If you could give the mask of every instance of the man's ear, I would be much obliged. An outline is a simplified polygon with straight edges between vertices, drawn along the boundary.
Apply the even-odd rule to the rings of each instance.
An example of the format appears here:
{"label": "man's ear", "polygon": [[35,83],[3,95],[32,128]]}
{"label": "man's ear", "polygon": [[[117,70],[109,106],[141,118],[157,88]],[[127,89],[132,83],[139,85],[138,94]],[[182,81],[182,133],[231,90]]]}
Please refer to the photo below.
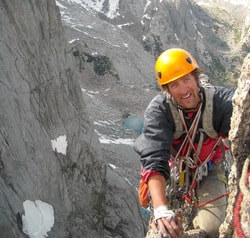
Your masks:
{"label": "man's ear", "polygon": [[164,93],[169,93],[168,89],[168,85],[166,84],[161,86],[163,94]]}

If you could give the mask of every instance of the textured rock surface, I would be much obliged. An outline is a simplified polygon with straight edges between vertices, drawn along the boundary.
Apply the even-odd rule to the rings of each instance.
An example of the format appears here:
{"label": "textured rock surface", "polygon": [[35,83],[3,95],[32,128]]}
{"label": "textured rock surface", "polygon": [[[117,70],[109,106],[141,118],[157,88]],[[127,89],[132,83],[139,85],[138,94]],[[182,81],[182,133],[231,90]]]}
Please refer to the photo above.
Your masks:
{"label": "textured rock surface", "polygon": [[[152,55],[156,57],[164,50],[171,47],[182,47],[188,50],[194,55],[203,71],[210,76],[213,84],[221,84],[236,87],[235,79],[239,77],[241,66],[244,58],[249,51],[249,1],[245,1],[245,5],[236,4],[232,4],[225,0],[218,1],[218,0],[203,1],[177,0],[151,1],[141,0],[113,1],[109,0],[92,1],[90,5],[88,0],[82,1],[56,0],[61,7],[63,25],[67,26],[66,30],[69,40],[76,39],[85,43],[92,53],[103,54],[109,58],[117,70],[120,79],[120,83],[140,83],[142,86],[149,82],[148,78],[152,80],[153,76],[150,71],[154,62]],[[111,19],[108,13],[103,9],[107,10],[107,6],[112,6],[112,2],[118,2],[119,4],[115,11],[115,16]],[[137,82],[133,82],[131,79],[137,78]],[[100,9],[96,12],[96,8]],[[149,54],[146,54],[145,49]]]}
{"label": "textured rock surface", "polygon": [[[9,238],[26,237],[22,232],[21,216],[23,212],[23,201],[28,200],[41,200],[52,205],[55,212],[55,223],[48,236],[55,238],[60,237],[132,237],[132,233],[139,237],[143,236],[143,226],[140,212],[136,200],[136,194],[125,181],[113,172],[109,172],[106,178],[106,166],[104,162],[100,145],[88,115],[87,109],[82,97],[79,81],[78,68],[76,69],[65,41],[61,23],[59,10],[53,0],[30,1],[2,0],[0,4],[0,109],[0,141],[1,145],[0,158],[0,231],[1,237]],[[66,135],[67,145],[66,154],[53,152],[51,141],[62,135]]]}
{"label": "textured rock surface", "polygon": [[[139,162],[131,146],[108,144],[100,146],[93,123],[98,119],[116,123],[114,127],[104,126],[103,131],[134,139],[137,135],[122,128],[122,119],[132,113],[142,113],[151,98],[157,93],[152,68],[154,57],[144,50],[141,42],[144,32],[151,39],[150,43],[160,40],[152,35],[166,30],[158,27],[166,19],[171,27],[181,26],[178,30],[179,37],[186,36],[185,27],[190,29],[191,37],[195,30],[191,23],[193,18],[186,8],[190,1],[167,1],[173,12],[167,11],[167,18],[146,20],[142,29],[141,17],[148,11],[154,14],[154,5],[144,10],[144,1],[123,1],[121,8],[128,17],[104,21],[100,17],[96,18],[88,11],[81,12],[79,6],[74,6],[73,16],[80,16],[75,27],[64,26],[68,40],[79,39],[70,46],[65,42],[59,11],[53,0],[33,0],[29,1],[1,0],[0,5],[0,141],[0,236],[6,238],[26,237],[22,232],[21,216],[23,212],[23,202],[28,199],[33,200],[39,199],[52,205],[55,212],[55,224],[48,236],[54,238],[69,237],[110,238],[143,237],[145,233],[145,224],[138,205],[136,190],[139,170]],[[91,57],[98,50],[97,55],[111,63],[111,68],[101,76],[95,70],[95,61],[91,62]],[[65,134],[68,142],[66,155],[53,151],[51,141]],[[163,46],[172,46],[172,30],[159,41],[171,43]],[[196,41],[202,52],[196,52],[200,59],[204,56],[203,47],[206,43]],[[177,15],[186,16],[175,23],[171,21]],[[187,46],[194,41],[189,41],[185,38],[180,44]],[[247,44],[249,32],[246,27],[244,39]],[[106,166],[110,163],[118,165],[116,170]],[[114,28],[111,21],[125,25]],[[164,7],[160,11],[170,7],[163,0]],[[136,21],[136,24],[124,24],[130,21]],[[154,27],[148,32],[150,24]],[[81,90],[86,90],[83,96]],[[127,32],[134,33],[129,36]],[[185,18],[190,20],[185,23]]]}
{"label": "textured rock surface", "polygon": [[[5,229],[6,233],[0,232],[3,237],[21,237],[21,232],[17,229],[16,214],[22,212],[23,202],[27,199],[33,200],[40,199],[53,205],[56,216],[56,222],[50,235],[54,237],[65,237],[71,234],[74,238],[79,230],[86,231],[91,226],[96,226],[95,230],[91,231],[93,236],[102,228],[102,224],[96,221],[102,220],[104,215],[102,211],[105,207],[105,168],[101,161],[100,150],[98,150],[98,140],[91,128],[85,108],[70,59],[66,57],[67,47],[63,38],[62,29],[59,12],[54,1],[26,1],[22,2],[14,1],[1,1],[0,17],[1,27],[1,61],[0,65],[1,83],[1,178],[1,204],[0,229]],[[68,144],[66,155],[56,153],[52,150],[51,141],[61,135],[66,135]],[[95,219],[88,218],[89,214]]]}
{"label": "textured rock surface", "polygon": [[241,71],[241,77],[239,78],[238,85],[233,101],[234,105],[234,111],[232,116],[231,129],[229,137],[232,142],[232,151],[236,159],[245,158],[241,161],[242,160],[238,160],[240,168],[242,168],[242,164],[247,157],[250,153],[250,126],[249,128],[250,122],[250,54],[248,54],[243,63]]}
{"label": "textured rock surface", "polygon": [[[242,171],[243,165],[250,154],[250,89],[250,54],[248,54],[243,63],[242,68],[241,75],[238,82],[238,87],[235,94],[234,99],[233,105],[234,109],[232,117],[231,126],[231,130],[228,138],[232,141],[232,151],[234,158],[234,163],[230,174],[229,181],[230,190],[232,191],[229,197],[229,205],[227,209],[227,215],[225,221],[220,228],[221,237],[234,237],[236,228],[233,222],[234,216],[234,208],[236,204],[236,200],[238,197],[241,190],[239,187],[239,183],[240,179],[244,175]],[[240,207],[242,209],[240,213],[242,218],[241,224],[244,231],[249,232],[249,219],[247,220],[249,213],[249,196],[242,200]]]}

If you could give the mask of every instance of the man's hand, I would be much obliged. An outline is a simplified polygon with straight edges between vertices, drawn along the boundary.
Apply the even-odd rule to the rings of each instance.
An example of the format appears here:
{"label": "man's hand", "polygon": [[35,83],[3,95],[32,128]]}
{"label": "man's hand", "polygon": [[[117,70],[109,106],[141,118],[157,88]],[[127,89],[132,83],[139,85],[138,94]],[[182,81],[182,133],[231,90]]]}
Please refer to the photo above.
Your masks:
{"label": "man's hand", "polygon": [[177,216],[170,218],[171,219],[165,217],[159,218],[158,219],[153,221],[151,225],[151,226],[155,233],[157,233],[159,230],[161,233],[162,237],[174,238],[178,238],[181,233],[182,229],[182,224],[180,215],[177,215]]}
{"label": "man's hand", "polygon": [[166,194],[166,179],[161,175],[155,175],[150,177],[148,184],[153,203],[154,211],[154,220],[151,225],[151,226],[156,234],[158,229],[161,233],[162,237],[167,237],[178,238],[181,232],[182,228],[182,226],[180,214],[176,215],[173,211],[168,209],[167,205]]}

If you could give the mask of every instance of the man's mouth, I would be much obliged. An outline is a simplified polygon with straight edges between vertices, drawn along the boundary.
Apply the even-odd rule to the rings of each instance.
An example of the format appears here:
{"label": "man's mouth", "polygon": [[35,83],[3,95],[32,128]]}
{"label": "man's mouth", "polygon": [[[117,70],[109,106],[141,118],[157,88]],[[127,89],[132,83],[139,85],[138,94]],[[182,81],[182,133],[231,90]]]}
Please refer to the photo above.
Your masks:
{"label": "man's mouth", "polygon": [[181,97],[181,99],[188,99],[191,95],[191,93],[190,93],[185,96]]}

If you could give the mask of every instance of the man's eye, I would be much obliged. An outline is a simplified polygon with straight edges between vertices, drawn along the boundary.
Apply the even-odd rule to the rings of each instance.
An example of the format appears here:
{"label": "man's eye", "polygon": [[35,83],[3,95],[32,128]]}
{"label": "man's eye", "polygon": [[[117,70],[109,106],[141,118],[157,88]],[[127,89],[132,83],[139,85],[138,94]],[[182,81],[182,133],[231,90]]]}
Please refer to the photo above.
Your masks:
{"label": "man's eye", "polygon": [[174,88],[172,89],[177,88],[178,84],[177,86],[177,83],[172,83],[170,86],[170,88]]}

